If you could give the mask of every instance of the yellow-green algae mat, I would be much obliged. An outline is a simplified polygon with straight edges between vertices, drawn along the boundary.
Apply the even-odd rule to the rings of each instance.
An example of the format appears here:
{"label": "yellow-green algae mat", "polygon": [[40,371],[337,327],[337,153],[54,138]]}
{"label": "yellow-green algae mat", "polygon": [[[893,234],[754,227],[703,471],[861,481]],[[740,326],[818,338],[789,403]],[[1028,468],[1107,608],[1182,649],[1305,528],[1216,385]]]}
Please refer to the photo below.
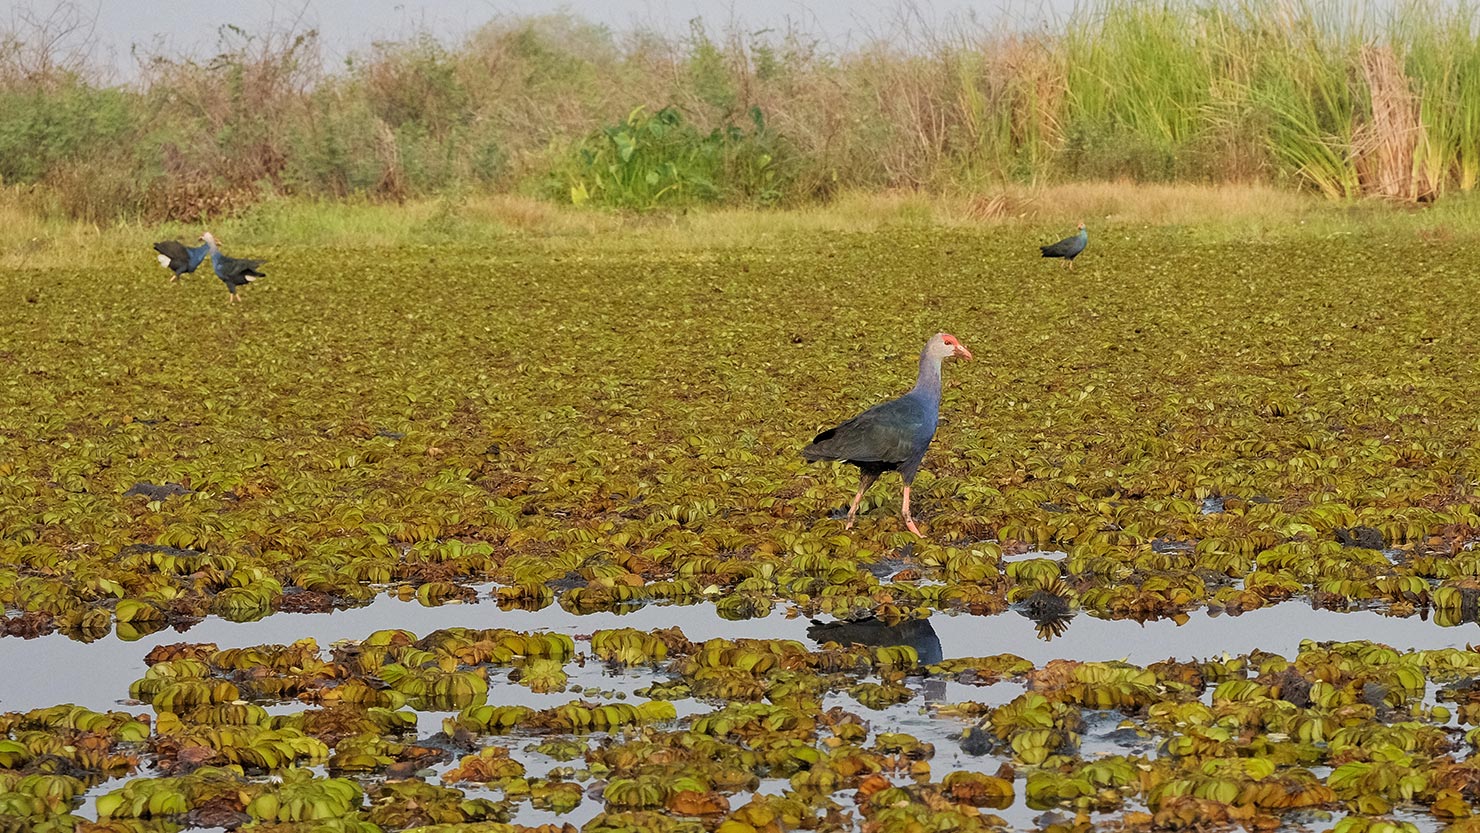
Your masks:
{"label": "yellow-green algae mat", "polygon": [[[385,590],[428,605],[465,600],[491,582],[499,607],[584,613],[699,601],[736,620],[773,612],[899,619],[1029,610],[1051,636],[1063,616],[1180,620],[1198,609],[1235,613],[1292,601],[1474,626],[1480,605],[1480,306],[1470,302],[1480,260],[1464,239],[1332,240],[1207,245],[1174,234],[1113,229],[1073,273],[1044,268],[1020,234],[898,231],[872,235],[794,236],[710,251],[500,240],[498,246],[262,250],[278,269],[230,311],[207,278],[166,287],[147,252],[94,266],[6,271],[0,295],[0,623],[8,637],[133,638],[215,617],[236,621],[362,606]],[[1456,649],[1400,655],[1373,645],[1308,646],[1293,658],[1264,655],[1148,666],[951,659],[922,668],[906,647],[808,650],[798,643],[690,644],[680,633],[593,633],[589,645],[549,634],[375,634],[357,646],[159,647],[130,693],[153,712],[100,714],[65,706],[3,717],[0,824],[18,830],[69,829],[88,786],[105,828],[407,829],[439,824],[502,830],[506,820],[586,813],[586,829],[972,830],[1023,808],[1054,808],[1049,827],[1401,829],[1417,823],[1463,827],[1479,790],[1470,770],[1474,654]],[[801,463],[795,452],[810,434],[908,386],[918,344],[941,328],[958,334],[979,358],[948,368],[941,429],[914,492],[927,541],[901,534],[896,482],[880,485],[849,534],[834,515],[855,484],[851,472]],[[658,664],[643,697],[570,691],[572,702],[537,708],[485,702],[489,672],[550,693],[568,688],[585,663]],[[931,740],[888,730],[927,680],[1024,687],[1012,702],[928,706],[951,731]],[[942,742],[979,755],[977,772],[946,772]],[[423,732],[417,713],[445,716],[443,733]],[[1064,550],[1064,559],[1016,558],[1037,548]],[[1108,720],[1112,748],[1085,739]]]}
{"label": "yellow-green algae mat", "polygon": [[[1007,826],[998,811],[1017,805],[1058,812],[1040,819],[1047,830],[1277,828],[1416,829],[1384,817],[1398,809],[1465,829],[1480,788],[1480,764],[1470,757],[1480,727],[1480,653],[1456,649],[1403,653],[1368,642],[1305,644],[1293,659],[1262,653],[1202,662],[1121,663],[1056,660],[1038,668],[1014,655],[952,659],[922,667],[912,647],[825,644],[817,651],[785,639],[690,642],[677,628],[651,633],[630,629],[599,630],[578,642],[565,635],[456,628],[418,635],[391,629],[324,650],[312,641],[232,650],[182,642],[152,650],[147,673],[129,689],[150,711],[101,713],[64,706],[0,716],[0,826],[8,830],[174,830],[178,829],[502,831],[536,829],[507,822],[527,806],[558,814],[595,804],[584,831],[993,830]],[[969,700],[928,707],[961,747],[981,760],[969,769],[936,766],[949,749],[892,728],[874,711],[918,698],[917,682],[933,679],[1024,688],[996,707]],[[593,663],[612,669],[648,668],[654,681],[631,699],[594,690],[547,709],[488,703],[489,679],[500,674],[540,694],[565,692],[572,674]],[[1090,729],[1146,751],[1087,754],[1081,747]],[[96,795],[96,824],[75,815],[85,790],[108,779],[123,779]],[[418,712],[448,712],[436,734],[419,734]],[[847,692],[847,705],[824,705],[830,692]],[[696,706],[680,719],[675,703]]]}
{"label": "yellow-green algae mat", "polygon": [[[1469,303],[1480,256],[1462,241],[1412,239],[1199,245],[1179,235],[1114,229],[1072,275],[1039,262],[1020,232],[779,236],[763,245],[704,250],[502,240],[494,247],[263,250],[278,270],[229,311],[208,279],[161,285],[119,252],[100,267],[6,270],[0,293],[0,600],[7,634],[135,635],[216,616],[237,620],[361,605],[387,584],[430,604],[469,597],[470,585],[497,581],[504,604],[593,611],[649,602],[714,600],[723,616],[755,616],[782,602],[847,617],[883,605],[993,613],[1051,576],[1004,574],[995,550],[1062,549],[1071,553],[1064,580],[1084,610],[1101,617],[1169,617],[1201,606],[1241,611],[1304,595],[1327,607],[1378,606],[1402,615],[1435,607],[1473,620],[1480,595],[1480,514],[1480,305]],[[941,328],[958,334],[978,358],[948,367],[940,431],[913,494],[930,541],[910,564],[926,581],[881,582],[870,568],[912,542],[897,519],[898,481],[876,486],[854,531],[832,517],[856,484],[852,470],[803,463],[796,452],[813,433],[908,387],[923,339]]]}

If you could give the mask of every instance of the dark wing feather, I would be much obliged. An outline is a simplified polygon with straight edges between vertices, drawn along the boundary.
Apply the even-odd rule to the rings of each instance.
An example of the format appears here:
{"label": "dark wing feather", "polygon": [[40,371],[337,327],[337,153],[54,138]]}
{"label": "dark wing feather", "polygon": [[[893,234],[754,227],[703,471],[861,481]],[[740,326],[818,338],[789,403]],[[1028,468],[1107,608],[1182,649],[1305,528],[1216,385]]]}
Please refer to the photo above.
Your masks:
{"label": "dark wing feather", "polygon": [[218,275],[224,280],[240,285],[246,283],[248,277],[265,277],[265,273],[260,272],[258,268],[266,261],[234,258],[222,255],[216,260],[214,265]]}
{"label": "dark wing feather", "polygon": [[170,262],[168,268],[176,272],[186,271],[190,264],[190,253],[184,245],[174,239],[155,243],[153,247],[156,252],[168,258]]}
{"label": "dark wing feather", "polygon": [[922,454],[934,434],[925,404],[908,395],[877,406],[834,428],[821,433],[801,452],[804,458],[810,460],[835,460],[903,464]]}
{"label": "dark wing feather", "polygon": [[1051,245],[1040,247],[1043,257],[1073,257],[1080,253],[1085,247],[1083,237],[1076,235],[1065,238]]}
{"label": "dark wing feather", "polygon": [[263,276],[256,271],[265,261],[235,258],[222,255],[220,259],[218,268],[224,274],[232,276],[250,275]]}

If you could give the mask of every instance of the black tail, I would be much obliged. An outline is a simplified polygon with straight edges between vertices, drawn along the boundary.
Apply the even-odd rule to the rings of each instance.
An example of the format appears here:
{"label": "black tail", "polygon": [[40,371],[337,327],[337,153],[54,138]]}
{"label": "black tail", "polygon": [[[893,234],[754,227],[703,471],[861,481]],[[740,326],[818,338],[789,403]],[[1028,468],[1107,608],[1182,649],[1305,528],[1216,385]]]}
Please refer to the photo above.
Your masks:
{"label": "black tail", "polygon": [[829,449],[821,445],[833,437],[834,429],[818,435],[809,445],[802,449],[801,456],[808,461],[839,460],[841,456]]}

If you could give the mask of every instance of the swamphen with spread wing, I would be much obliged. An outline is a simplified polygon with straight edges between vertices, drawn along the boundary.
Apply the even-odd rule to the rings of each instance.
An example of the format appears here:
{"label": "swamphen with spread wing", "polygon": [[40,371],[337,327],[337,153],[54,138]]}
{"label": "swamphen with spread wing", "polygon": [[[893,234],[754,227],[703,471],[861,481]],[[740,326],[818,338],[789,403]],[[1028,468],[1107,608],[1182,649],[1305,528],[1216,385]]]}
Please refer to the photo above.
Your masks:
{"label": "swamphen with spread wing", "polygon": [[210,248],[205,244],[195,247],[187,247],[174,239],[155,243],[153,247],[158,254],[159,263],[173,273],[170,282],[176,282],[184,274],[193,272],[203,261]]}
{"label": "swamphen with spread wing", "polygon": [[1064,258],[1072,270],[1074,258],[1084,251],[1087,245],[1088,237],[1085,224],[1081,221],[1078,226],[1078,234],[1065,238],[1051,245],[1040,247],[1043,258]]}
{"label": "swamphen with spread wing", "polygon": [[938,333],[928,341],[920,356],[918,382],[907,394],[872,408],[842,424],[819,434],[801,453],[809,461],[843,461],[858,466],[861,472],[861,484],[849,508],[846,528],[851,528],[864,493],[883,472],[898,470],[904,481],[902,512],[907,528],[917,536],[921,535],[910,513],[910,487],[936,431],[942,387],[941,364],[944,359],[953,357],[972,358],[971,354],[952,334]]}
{"label": "swamphen with spread wing", "polygon": [[200,238],[210,247],[213,268],[218,277],[226,284],[230,293],[228,302],[236,302],[240,299],[236,289],[266,275],[258,269],[265,261],[234,258],[226,256],[222,253],[214,236],[208,230]]}

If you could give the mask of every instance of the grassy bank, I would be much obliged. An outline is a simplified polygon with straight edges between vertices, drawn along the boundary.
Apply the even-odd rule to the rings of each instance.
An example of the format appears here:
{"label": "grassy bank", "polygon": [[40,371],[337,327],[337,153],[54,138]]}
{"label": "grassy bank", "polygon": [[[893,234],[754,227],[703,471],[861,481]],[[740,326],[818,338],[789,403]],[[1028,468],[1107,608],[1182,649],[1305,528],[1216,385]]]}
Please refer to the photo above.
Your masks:
{"label": "grassy bank", "polygon": [[1377,202],[1345,203],[1269,186],[1247,185],[1203,186],[1092,182],[1039,187],[1005,185],[970,196],[933,195],[916,192],[846,192],[824,205],[766,209],[718,206],[683,212],[640,213],[595,211],[524,196],[493,194],[422,198],[393,204],[364,199],[275,198],[245,209],[239,215],[206,223],[127,221],[96,224],[37,214],[17,201],[0,198],[0,267],[25,268],[150,262],[150,243],[170,236],[193,241],[207,225],[234,253],[257,252],[280,248],[329,247],[350,249],[491,244],[516,239],[548,250],[593,245],[603,249],[705,249],[764,244],[778,235],[944,229],[996,231],[1018,238],[1026,251],[1068,233],[1079,218],[1089,223],[1093,249],[1118,236],[1147,229],[1164,229],[1170,247],[1185,242],[1301,242],[1329,248],[1363,235],[1381,235],[1393,242],[1473,241],[1480,233],[1480,199],[1462,195],[1425,207],[1403,208]]}
{"label": "grassy bank", "polygon": [[798,30],[752,33],[696,25],[684,36],[612,31],[571,16],[493,21],[458,43],[417,35],[379,45],[333,70],[325,67],[314,32],[245,33],[227,28],[211,58],[148,55],[137,83],[124,87],[102,84],[78,56],[46,56],[44,30],[0,33],[0,174],[38,214],[98,221],[128,218],[195,220],[233,215],[274,196],[398,201],[462,194],[510,194],[549,202],[640,209],[701,204],[758,207],[813,205],[856,191],[904,189],[959,195],[1002,185],[1129,179],[1140,182],[1257,182],[1341,199],[1369,195],[1416,202],[1472,190],[1480,176],[1480,52],[1472,4],[1416,1],[1379,11],[1362,4],[1296,0],[1092,0],[1052,25],[952,24],[929,30],[901,23],[880,37],[839,51]]}

